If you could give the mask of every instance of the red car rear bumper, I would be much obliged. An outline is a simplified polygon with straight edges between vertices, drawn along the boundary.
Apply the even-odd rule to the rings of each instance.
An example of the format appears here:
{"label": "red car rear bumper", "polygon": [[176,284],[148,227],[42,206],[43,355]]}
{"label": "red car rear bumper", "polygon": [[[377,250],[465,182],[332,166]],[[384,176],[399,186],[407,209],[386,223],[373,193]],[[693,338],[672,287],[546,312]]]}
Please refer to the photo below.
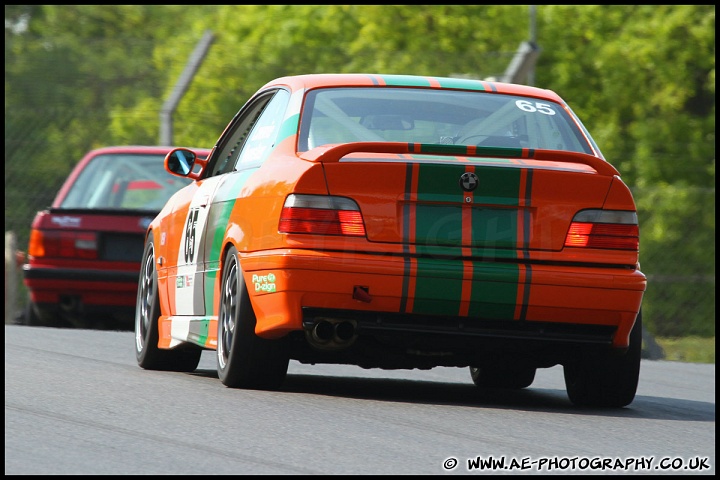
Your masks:
{"label": "red car rear bumper", "polygon": [[23,267],[24,283],[29,291],[31,300],[38,305],[47,304],[59,304],[71,297],[87,306],[135,306],[138,280],[138,271],[120,271],[88,269],[46,268],[26,265]]}

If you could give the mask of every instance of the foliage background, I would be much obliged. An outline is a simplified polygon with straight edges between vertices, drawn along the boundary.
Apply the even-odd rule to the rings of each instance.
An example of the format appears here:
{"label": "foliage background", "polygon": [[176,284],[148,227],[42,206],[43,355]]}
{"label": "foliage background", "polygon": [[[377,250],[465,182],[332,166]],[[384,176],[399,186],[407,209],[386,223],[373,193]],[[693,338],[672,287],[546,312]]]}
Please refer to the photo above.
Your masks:
{"label": "foliage background", "polygon": [[541,49],[532,84],[557,91],[581,117],[610,162],[617,167],[633,191],[639,210],[641,233],[641,264],[650,281],[643,305],[645,325],[655,336],[715,336],[715,5],[543,5],[532,8],[526,5],[225,5],[221,6],[133,5],[5,5],[5,230],[16,233],[19,249],[27,245],[30,223],[36,211],[48,205],[73,166],[89,149],[112,144],[158,144],[161,109],[200,38],[209,30],[216,36],[205,60],[174,114],[174,144],[211,147],[227,123],[252,93],[273,77],[318,72],[368,72],[485,78],[501,76],[521,42],[533,39]]}

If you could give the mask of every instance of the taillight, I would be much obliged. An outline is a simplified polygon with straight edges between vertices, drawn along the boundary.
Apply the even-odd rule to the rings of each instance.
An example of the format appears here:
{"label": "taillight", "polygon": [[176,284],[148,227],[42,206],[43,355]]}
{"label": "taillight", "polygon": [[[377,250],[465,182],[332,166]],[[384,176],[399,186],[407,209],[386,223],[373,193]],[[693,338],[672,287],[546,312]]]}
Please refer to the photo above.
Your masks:
{"label": "taillight", "polygon": [[573,247],[630,250],[637,251],[639,247],[639,230],[636,212],[624,211],[592,210],[586,210],[576,214],[571,224],[566,237],[565,246]]}
{"label": "taillight", "polygon": [[281,213],[279,228],[279,233],[306,233],[311,234],[334,235],[365,236],[365,230],[362,215],[358,206],[353,200],[341,197],[290,194],[286,200]]}
{"label": "taillight", "polygon": [[96,259],[98,246],[96,233],[90,232],[62,231],[44,230],[32,230],[31,232],[28,250],[28,254],[35,257],[73,258],[88,259]]}

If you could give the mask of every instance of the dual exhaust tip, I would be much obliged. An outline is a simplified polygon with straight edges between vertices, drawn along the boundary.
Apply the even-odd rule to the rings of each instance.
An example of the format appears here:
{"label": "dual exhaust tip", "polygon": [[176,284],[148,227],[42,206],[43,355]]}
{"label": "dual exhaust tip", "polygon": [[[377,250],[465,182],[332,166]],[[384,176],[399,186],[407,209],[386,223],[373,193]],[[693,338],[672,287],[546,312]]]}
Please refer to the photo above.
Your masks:
{"label": "dual exhaust tip", "polygon": [[306,333],[306,337],[311,345],[317,348],[325,350],[337,350],[345,348],[351,345],[357,339],[357,326],[355,321],[351,320],[318,319]]}

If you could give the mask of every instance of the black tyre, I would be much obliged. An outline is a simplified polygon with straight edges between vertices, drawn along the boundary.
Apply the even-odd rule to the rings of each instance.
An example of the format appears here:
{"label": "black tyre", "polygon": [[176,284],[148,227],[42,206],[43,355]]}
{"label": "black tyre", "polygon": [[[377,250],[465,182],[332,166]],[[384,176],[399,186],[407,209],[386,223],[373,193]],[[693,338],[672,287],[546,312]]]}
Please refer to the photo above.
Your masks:
{"label": "black tyre", "polygon": [[37,309],[37,307],[29,298],[19,318],[19,324],[30,326],[48,326],[46,322],[44,322],[40,314]]}
{"label": "black tyre", "polygon": [[537,369],[533,367],[522,366],[494,365],[492,366],[470,367],[470,371],[472,379],[475,385],[482,388],[522,389],[528,387],[533,383]]}
{"label": "black tyre", "polygon": [[630,335],[628,350],[623,354],[616,352],[607,352],[600,355],[586,356],[564,365],[564,375],[567,393],[571,402],[577,406],[620,408],[629,405],[634,399],[638,384],[641,359],[642,343],[642,312],[639,312]]}
{"label": "black tyre", "polygon": [[39,327],[68,328],[73,326],[60,315],[50,309],[42,308],[33,302],[29,298],[21,314],[16,319],[16,324]]}
{"label": "black tyre", "polygon": [[158,349],[158,320],[160,315],[158,285],[152,233],[149,233],[143,254],[138,284],[135,318],[135,349],[138,365],[144,369],[169,371],[190,372],[196,369],[200,360],[202,349],[191,345],[183,346],[172,349]]}
{"label": "black tyre", "polygon": [[228,387],[271,390],[279,388],[286,377],[289,360],[285,339],[272,340],[264,339],[255,335],[256,318],[242,274],[236,249],[232,247],[227,253],[224,264],[221,287],[217,342],[217,368],[218,376],[222,383]]}

